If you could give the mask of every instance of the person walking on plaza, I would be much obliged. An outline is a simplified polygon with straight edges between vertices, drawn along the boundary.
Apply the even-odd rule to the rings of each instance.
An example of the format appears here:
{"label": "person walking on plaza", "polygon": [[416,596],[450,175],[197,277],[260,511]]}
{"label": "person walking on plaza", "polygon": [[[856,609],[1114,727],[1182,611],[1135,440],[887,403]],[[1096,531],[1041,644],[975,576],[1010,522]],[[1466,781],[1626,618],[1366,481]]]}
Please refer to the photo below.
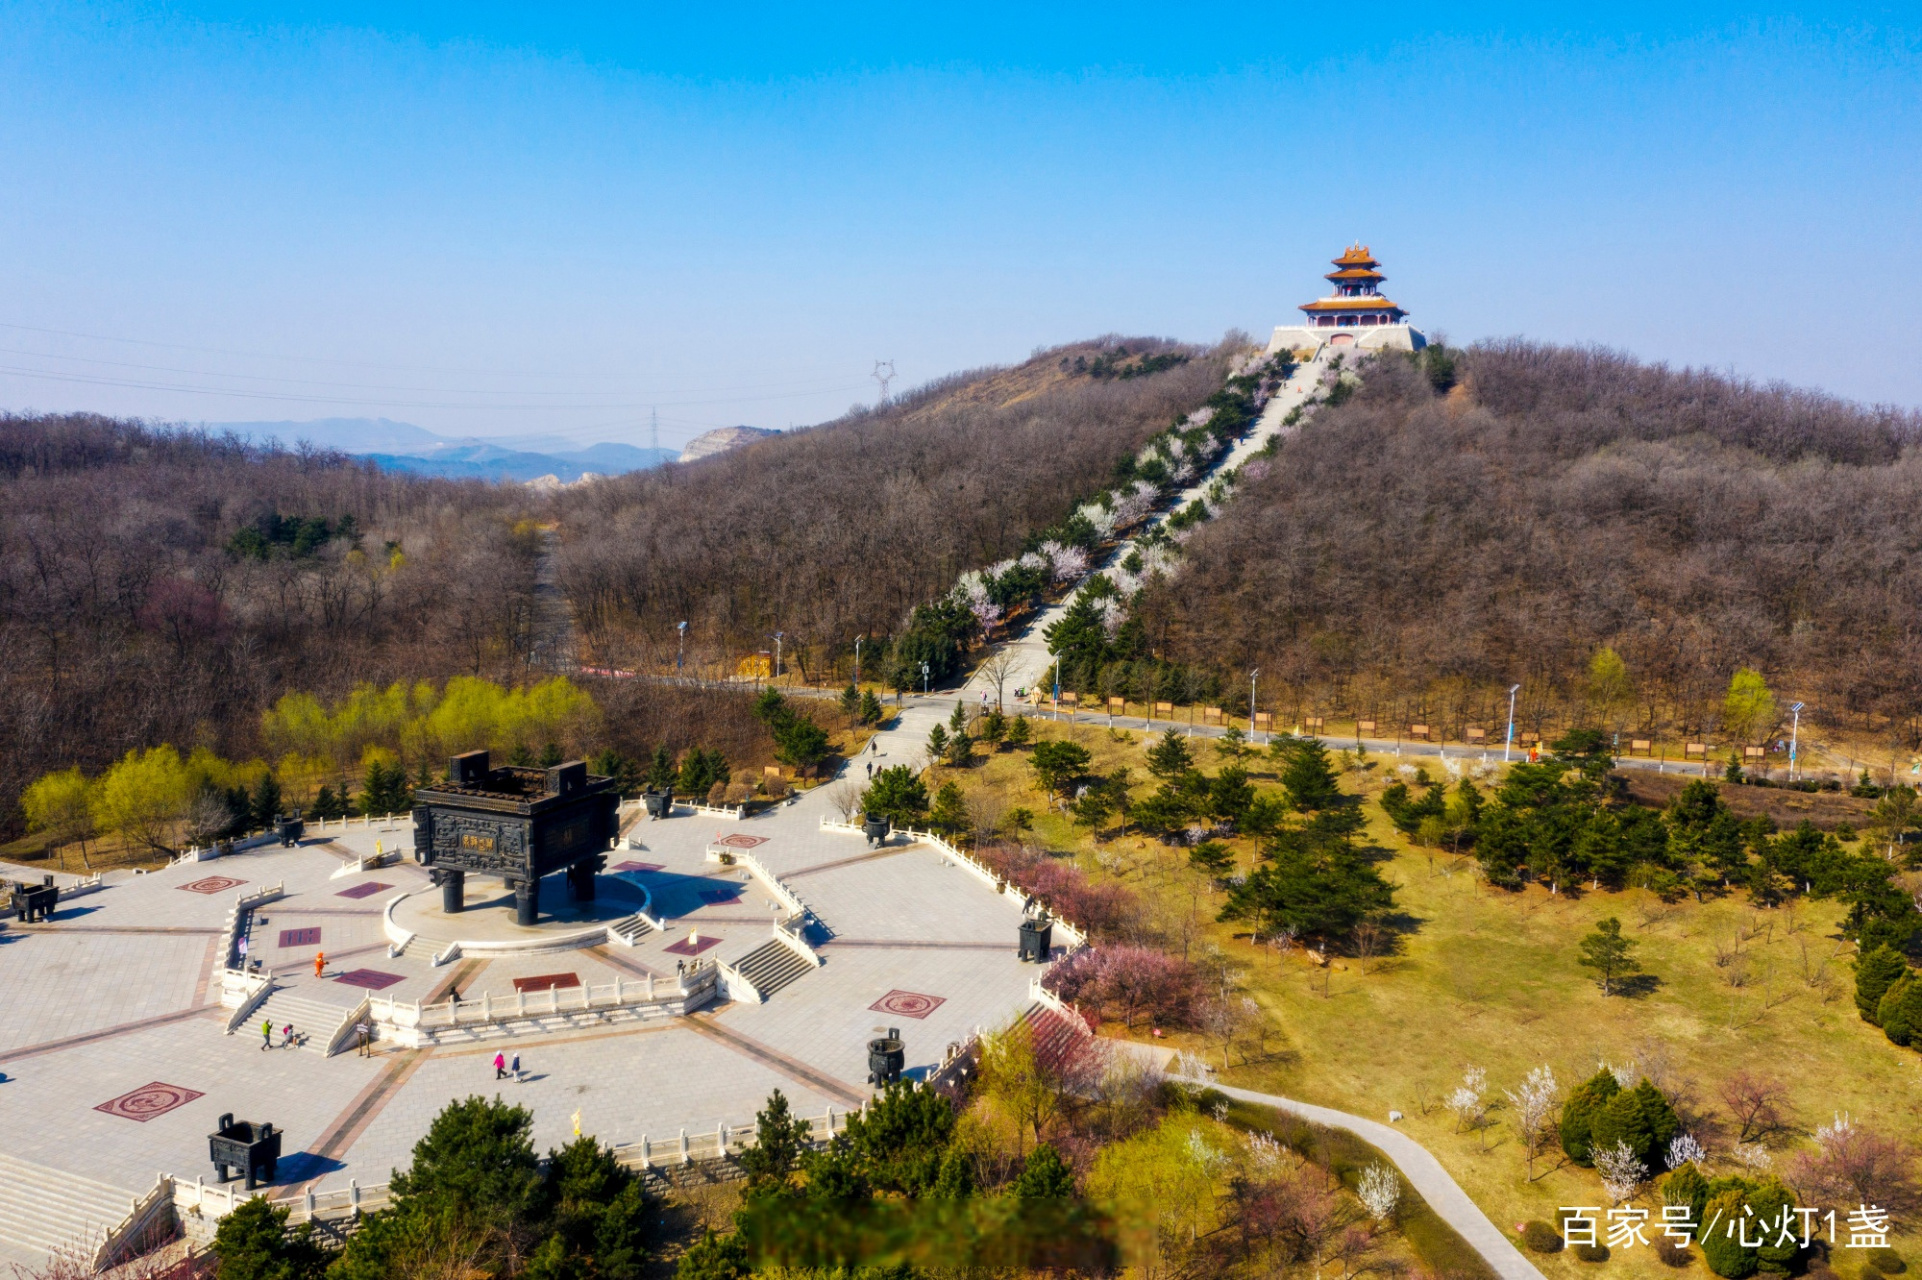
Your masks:
{"label": "person walking on plaza", "polygon": [[320,978],[323,974],[325,962],[325,952],[317,952],[314,962],[315,974],[316,978]]}
{"label": "person walking on plaza", "polygon": [[505,1077],[506,1071],[505,1055],[498,1051],[494,1057],[493,1063],[496,1074],[495,1078],[497,1081]]}
{"label": "person walking on plaza", "polygon": [[294,1047],[295,1043],[295,1031],[291,1023],[288,1023],[283,1026],[283,1038],[282,1047]]}
{"label": "person walking on plaza", "polygon": [[517,1084],[522,1082],[522,1068],[519,1054],[517,1052],[513,1057],[510,1065],[510,1069],[514,1079]]}
{"label": "person walking on plaza", "polygon": [[272,1047],[272,1041],[273,1027],[270,1019],[265,1019],[262,1024],[263,1040],[262,1050],[264,1051]]}
{"label": "person walking on plaza", "polygon": [[367,1020],[363,1019],[357,1027],[359,1055],[364,1057],[371,1056],[372,1026]]}

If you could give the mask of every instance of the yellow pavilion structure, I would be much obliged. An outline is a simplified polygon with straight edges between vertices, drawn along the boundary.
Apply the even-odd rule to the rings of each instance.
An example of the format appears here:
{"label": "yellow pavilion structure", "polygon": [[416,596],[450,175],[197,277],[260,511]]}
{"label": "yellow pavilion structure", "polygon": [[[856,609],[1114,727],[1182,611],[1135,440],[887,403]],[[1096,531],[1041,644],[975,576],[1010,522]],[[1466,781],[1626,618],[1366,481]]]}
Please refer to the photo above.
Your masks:
{"label": "yellow pavilion structure", "polygon": [[1350,346],[1365,350],[1395,349],[1416,351],[1426,345],[1426,336],[1406,323],[1407,312],[1381,293],[1380,285],[1386,278],[1368,247],[1356,242],[1332,262],[1336,269],[1325,276],[1333,288],[1328,295],[1300,306],[1306,317],[1303,324],[1277,326],[1269,345],[1269,352],[1287,350],[1315,352],[1324,347]]}

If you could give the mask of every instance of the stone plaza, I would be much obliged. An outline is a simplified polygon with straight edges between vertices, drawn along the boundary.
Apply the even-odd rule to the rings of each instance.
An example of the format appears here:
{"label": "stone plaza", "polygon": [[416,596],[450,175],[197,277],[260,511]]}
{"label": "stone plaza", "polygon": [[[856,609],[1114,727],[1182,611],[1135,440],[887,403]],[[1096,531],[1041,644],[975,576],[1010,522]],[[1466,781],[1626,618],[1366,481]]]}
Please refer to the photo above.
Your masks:
{"label": "stone plaza", "polygon": [[[741,1133],[777,1087],[803,1116],[843,1115],[869,1098],[867,1040],[899,1027],[910,1078],[925,1079],[976,1032],[1008,1024],[1034,1005],[1037,968],[1016,956],[1022,904],[940,843],[899,833],[877,849],[842,823],[825,786],[747,819],[683,807],[662,820],[627,802],[592,901],[576,902],[553,875],[534,929],[519,927],[511,889],[469,873],[460,915],[442,913],[443,891],[413,857],[410,821],[351,820],[209,861],[106,875],[94,890],[66,893],[47,922],[0,927],[0,1112],[10,1137],[0,1158],[0,1262],[38,1263],[54,1248],[94,1244],[169,1179],[178,1204],[204,1203],[211,1218],[225,1202],[188,1188],[215,1183],[206,1140],[223,1115],[272,1124],[285,1136],[270,1198],[339,1200],[348,1188],[380,1189],[446,1103],[478,1093],[528,1107],[543,1151],[584,1132],[629,1152],[644,1142],[654,1164],[677,1163],[687,1134],[711,1144],[722,1126]],[[911,707],[849,770],[910,761],[937,708]],[[520,1058],[521,1078],[496,1079],[495,1054]]]}

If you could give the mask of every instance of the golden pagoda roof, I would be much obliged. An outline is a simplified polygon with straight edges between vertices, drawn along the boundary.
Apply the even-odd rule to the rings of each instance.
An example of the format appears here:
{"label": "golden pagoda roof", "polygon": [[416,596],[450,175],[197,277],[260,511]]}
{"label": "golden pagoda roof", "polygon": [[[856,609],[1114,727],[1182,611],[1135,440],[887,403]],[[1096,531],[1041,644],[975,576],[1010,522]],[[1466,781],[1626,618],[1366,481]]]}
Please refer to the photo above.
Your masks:
{"label": "golden pagoda roof", "polygon": [[1356,267],[1349,267],[1326,275],[1325,278],[1332,281],[1349,280],[1373,280],[1377,281],[1386,279],[1385,275],[1379,271],[1368,268]]}
{"label": "golden pagoda roof", "polygon": [[1364,295],[1352,297],[1331,297],[1300,305],[1299,309],[1310,312],[1325,311],[1402,311],[1395,303],[1381,295]]}
{"label": "golden pagoda roof", "polygon": [[1356,244],[1349,248],[1339,257],[1331,261],[1339,268],[1358,266],[1372,268],[1381,265],[1372,256],[1368,247]]}

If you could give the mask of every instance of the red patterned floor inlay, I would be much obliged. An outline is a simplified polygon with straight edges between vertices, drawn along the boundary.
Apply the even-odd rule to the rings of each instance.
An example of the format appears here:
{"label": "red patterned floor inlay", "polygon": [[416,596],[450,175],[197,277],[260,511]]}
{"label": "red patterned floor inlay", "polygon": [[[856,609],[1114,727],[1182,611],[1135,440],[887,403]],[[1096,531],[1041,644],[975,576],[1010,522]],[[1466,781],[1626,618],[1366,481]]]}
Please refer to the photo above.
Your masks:
{"label": "red patterned floor inlay", "polygon": [[729,834],[719,838],[715,843],[727,847],[743,849],[751,849],[768,842],[769,837],[764,837],[745,834]]}
{"label": "red patterned floor inlay", "polygon": [[403,976],[369,969],[355,969],[339,975],[334,981],[371,990],[380,990],[403,981]]}
{"label": "red patterned floor inlay", "polygon": [[338,892],[336,896],[353,899],[366,898],[394,886],[379,882],[367,882]]}
{"label": "red patterned floor inlay", "polygon": [[215,894],[248,883],[244,880],[221,876],[209,876],[178,886],[182,890],[202,894]]}
{"label": "red patterned floor inlay", "polygon": [[160,1082],[152,1082],[97,1106],[95,1110],[144,1123],[204,1096],[201,1092]]}
{"label": "red patterned floor inlay", "polygon": [[628,872],[651,872],[663,870],[663,864],[658,864],[635,861],[625,861],[615,865],[613,869],[617,871]]}
{"label": "red patterned floor inlay", "polygon": [[318,926],[283,930],[279,934],[279,947],[284,948],[293,948],[319,945],[321,938],[321,930]]}
{"label": "red patterned floor inlay", "polygon": [[516,991],[527,992],[545,991],[560,988],[576,988],[581,985],[578,974],[569,972],[512,979]]}
{"label": "red patterned floor inlay", "polygon": [[918,1020],[925,1019],[945,1002],[945,998],[896,989],[891,991],[874,1004],[869,1006],[870,1010]]}
{"label": "red patterned floor inlay", "polygon": [[720,939],[715,937],[701,937],[695,939],[685,937],[663,948],[665,952],[685,956],[696,956],[707,949],[719,944]]}

